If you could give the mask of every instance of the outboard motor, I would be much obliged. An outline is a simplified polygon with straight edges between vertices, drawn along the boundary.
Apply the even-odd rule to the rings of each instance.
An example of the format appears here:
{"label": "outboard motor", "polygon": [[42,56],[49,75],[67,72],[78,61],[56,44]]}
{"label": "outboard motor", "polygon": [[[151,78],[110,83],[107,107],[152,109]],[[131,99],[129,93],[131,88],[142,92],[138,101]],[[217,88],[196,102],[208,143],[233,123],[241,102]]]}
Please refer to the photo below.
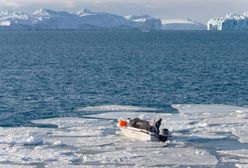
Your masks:
{"label": "outboard motor", "polygon": [[167,129],[160,129],[160,134],[165,136],[169,136],[169,130]]}
{"label": "outboard motor", "polygon": [[163,142],[167,141],[168,139],[169,134],[169,130],[167,129],[160,129],[159,140]]}

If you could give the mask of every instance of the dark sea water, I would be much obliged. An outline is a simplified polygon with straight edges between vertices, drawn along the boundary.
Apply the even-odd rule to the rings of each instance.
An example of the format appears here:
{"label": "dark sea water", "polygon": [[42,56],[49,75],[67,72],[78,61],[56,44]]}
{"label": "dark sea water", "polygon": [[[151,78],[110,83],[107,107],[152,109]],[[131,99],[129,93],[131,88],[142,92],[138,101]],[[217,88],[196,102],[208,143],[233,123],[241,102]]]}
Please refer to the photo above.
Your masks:
{"label": "dark sea water", "polygon": [[0,32],[0,126],[28,125],[34,119],[64,116],[80,116],[85,115],[76,111],[77,108],[82,107],[102,105],[132,105],[146,107],[158,108],[168,112],[174,112],[170,104],[188,104],[192,103],[203,104],[211,104],[248,105],[248,32],[217,32],[195,31],[161,31],[147,33],[135,31],[14,31],[12,32]]}

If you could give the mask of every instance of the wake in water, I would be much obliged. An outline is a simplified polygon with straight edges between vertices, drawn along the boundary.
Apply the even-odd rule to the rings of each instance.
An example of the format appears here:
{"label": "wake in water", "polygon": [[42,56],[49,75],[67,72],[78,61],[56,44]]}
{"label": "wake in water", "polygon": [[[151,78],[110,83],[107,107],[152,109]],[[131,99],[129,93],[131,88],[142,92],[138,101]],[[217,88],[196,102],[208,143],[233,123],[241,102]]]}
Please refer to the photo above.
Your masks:
{"label": "wake in water", "polygon": [[[158,113],[156,109],[151,109],[129,106],[99,106],[82,108],[78,111],[109,111],[98,114],[87,115],[88,118],[55,118],[32,121],[36,124],[54,125],[58,128],[34,128],[28,127],[6,128],[0,128],[0,167],[36,167],[42,165],[46,167],[79,167],[83,165],[86,167],[134,167],[152,166],[156,167],[175,166],[232,166],[243,167],[248,166],[248,148],[246,144],[248,141],[248,108],[222,105],[173,105],[179,112],[178,114],[164,113]],[[121,135],[119,130],[116,125],[116,119],[129,118],[140,117],[147,118],[162,118],[163,120],[161,127],[168,127],[173,137],[166,148],[163,143],[155,142],[142,142],[129,139]],[[146,111],[140,114],[135,111]]]}

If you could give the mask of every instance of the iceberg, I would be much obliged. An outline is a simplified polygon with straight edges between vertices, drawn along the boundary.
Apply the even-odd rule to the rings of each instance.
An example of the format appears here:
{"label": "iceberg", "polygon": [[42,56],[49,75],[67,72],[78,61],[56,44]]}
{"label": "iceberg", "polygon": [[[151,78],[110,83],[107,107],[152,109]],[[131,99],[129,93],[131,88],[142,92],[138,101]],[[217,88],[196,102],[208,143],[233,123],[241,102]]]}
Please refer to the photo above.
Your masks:
{"label": "iceberg", "polygon": [[210,19],[207,24],[208,30],[248,30],[248,17],[247,13],[245,13],[241,15],[237,14],[228,14],[224,17],[218,17]]}
{"label": "iceberg", "polygon": [[162,19],[161,22],[162,20],[162,25],[161,29],[164,30],[205,30],[207,29],[206,25],[205,25],[201,23],[196,22],[189,19]]}

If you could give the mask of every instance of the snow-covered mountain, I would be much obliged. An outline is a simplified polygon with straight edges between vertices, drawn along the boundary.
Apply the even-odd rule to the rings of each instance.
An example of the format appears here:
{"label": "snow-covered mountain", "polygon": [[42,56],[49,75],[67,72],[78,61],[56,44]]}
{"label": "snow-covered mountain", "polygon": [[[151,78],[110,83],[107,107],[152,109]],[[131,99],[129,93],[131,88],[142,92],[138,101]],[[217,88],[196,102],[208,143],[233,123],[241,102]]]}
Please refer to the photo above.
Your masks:
{"label": "snow-covered mountain", "polygon": [[218,17],[210,19],[207,24],[208,26],[208,30],[248,30],[248,13],[244,13],[243,15],[235,14],[228,14],[224,17]]}
{"label": "snow-covered mountain", "polygon": [[0,12],[0,29],[26,29],[32,25],[36,21],[29,15],[22,12],[4,11],[2,12]]}
{"label": "snow-covered mountain", "polygon": [[[101,12],[97,13],[98,12],[93,12],[87,9],[83,9],[75,14],[62,11],[55,11],[47,9],[39,9],[32,14],[28,14],[21,12],[13,12],[9,11],[0,13],[0,29],[31,29],[35,30],[56,29],[113,29],[111,28],[118,29],[161,29],[161,23],[159,19],[155,19],[148,16],[142,16],[124,17],[113,14]],[[143,20],[135,19],[132,18],[143,18]]]}
{"label": "snow-covered mountain", "polygon": [[164,30],[205,30],[207,29],[206,25],[193,21],[189,19],[163,19],[161,20],[162,24],[161,29]]}
{"label": "snow-covered mountain", "polygon": [[75,13],[71,13],[63,11],[57,11],[46,9],[40,9],[31,14],[20,12],[14,12],[10,11],[0,12],[0,30],[44,30],[53,29],[51,30],[60,29],[130,29],[153,30],[207,30],[206,26],[200,23],[193,21],[189,19],[159,19],[153,18],[147,15],[143,15],[139,16],[131,15],[125,16],[125,17],[109,13],[103,12],[94,12],[88,9],[83,9]]}
{"label": "snow-covered mountain", "polygon": [[98,12],[100,13],[93,12],[87,9],[85,9],[83,10],[78,12],[77,15],[79,18],[80,28],[85,27],[83,26],[88,25],[100,28],[139,28],[135,26],[135,24],[124,18],[124,17],[113,14],[102,12]]}
{"label": "snow-covered mountain", "polygon": [[151,29],[160,30],[161,28],[161,21],[160,19],[156,19],[151,17],[148,15],[137,16],[133,15],[129,15],[124,17],[127,18],[125,19],[132,21],[132,22],[136,22],[139,27],[142,27],[144,29]]}

